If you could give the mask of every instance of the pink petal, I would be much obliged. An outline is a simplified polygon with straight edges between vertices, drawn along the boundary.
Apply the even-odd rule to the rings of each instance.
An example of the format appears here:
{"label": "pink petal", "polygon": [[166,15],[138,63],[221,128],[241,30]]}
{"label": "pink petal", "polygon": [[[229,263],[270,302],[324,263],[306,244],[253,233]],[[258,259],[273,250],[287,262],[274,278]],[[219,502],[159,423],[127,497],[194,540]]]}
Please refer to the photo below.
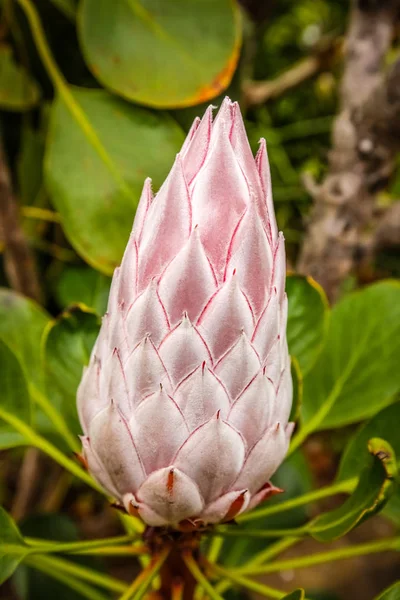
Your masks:
{"label": "pink petal", "polygon": [[246,386],[256,374],[260,368],[260,361],[254,349],[248,339],[244,332],[242,333],[235,345],[220,359],[215,368],[215,372],[227,389],[232,400],[236,399]]}
{"label": "pink petal", "polygon": [[281,340],[277,339],[270,351],[264,364],[265,375],[271,380],[274,385],[275,389],[277,389],[280,380],[281,372],[285,364],[285,363],[282,359],[282,355]]}
{"label": "pink petal", "polygon": [[198,322],[199,330],[204,337],[209,346],[214,360],[218,360],[238,339],[243,331],[250,336],[253,328],[253,319],[250,307],[238,284],[237,278],[234,274],[211,299],[200,316]]}
{"label": "pink petal", "polygon": [[142,192],[136,212],[132,232],[132,234],[138,245],[140,245],[141,236],[147,215],[148,212],[153,199],[152,188],[151,189],[152,181],[150,178],[146,178],[144,184]]}
{"label": "pink petal", "polygon": [[278,232],[273,202],[271,179],[270,169],[265,139],[260,139],[260,147],[256,157],[256,164],[258,169],[267,208],[269,227],[272,243],[276,243]]}
{"label": "pink petal", "polygon": [[168,375],[164,366],[152,341],[149,337],[145,337],[139,345],[133,351],[125,364],[124,368],[126,376],[129,394],[132,406],[137,406],[144,397],[156,392],[160,389],[161,383],[166,393],[171,393],[171,387]]}
{"label": "pink petal", "polygon": [[249,194],[246,182],[238,164],[226,132],[221,132],[218,141],[209,152],[207,159],[199,174],[195,180],[192,195],[193,224],[199,226],[200,236],[207,255],[210,259],[218,278],[222,279],[229,243],[235,228],[249,200]]}
{"label": "pink petal", "polygon": [[207,523],[218,523],[231,520],[246,510],[251,496],[247,490],[241,490],[239,491],[233,491],[223,495],[213,502],[209,504],[201,514],[200,519]]}
{"label": "pink petal", "polygon": [[[183,166],[188,184],[190,185],[204,163],[206,158],[209,146],[212,126],[212,106],[209,106],[206,111],[189,144],[183,157]],[[183,151],[180,152],[183,156]]]}
{"label": "pink petal", "polygon": [[162,517],[169,525],[176,525],[184,519],[197,516],[202,511],[204,503],[197,486],[187,475],[178,469],[173,467],[167,467],[152,473],[145,481],[137,493],[137,498],[139,502],[139,513],[141,503],[145,504],[153,511]]}
{"label": "pink petal", "polygon": [[155,512],[147,505],[139,502],[136,497],[132,494],[126,494],[123,498],[123,503],[127,512],[132,515],[136,516],[139,515],[142,520],[148,525],[152,527],[163,527],[168,525],[168,521],[163,517]]}
{"label": "pink petal", "polygon": [[119,301],[120,272],[122,268],[117,267],[114,271],[111,283],[108,301],[107,310],[108,314],[115,312],[117,310]]}
{"label": "pink petal", "polygon": [[285,251],[284,238],[282,233],[280,231],[278,238],[277,244],[274,257],[274,266],[273,273],[272,286],[276,288],[278,295],[279,300],[282,301],[284,296],[285,289],[286,269],[286,262]]}
{"label": "pink petal", "polygon": [[157,469],[170,465],[173,457],[178,449],[188,437],[189,431],[181,412],[174,400],[162,389],[143,400],[136,409],[130,423],[131,431],[147,474]]}
{"label": "pink petal", "polygon": [[280,488],[274,486],[271,482],[267,482],[262,488],[261,490],[257,492],[252,496],[247,508],[247,510],[251,510],[257,506],[262,502],[269,499],[275,495],[282,493],[284,491]]}
{"label": "pink petal", "polygon": [[131,304],[136,296],[137,281],[138,257],[136,242],[131,234],[126,248],[121,265],[119,273],[119,283],[118,304],[126,310]]}
{"label": "pink petal", "polygon": [[198,317],[205,304],[216,289],[216,282],[215,277],[199,237],[198,228],[195,227],[188,242],[168,266],[161,277],[159,285],[159,293],[167,312],[172,326],[182,319],[183,313],[186,312],[190,320],[194,322]]}
{"label": "pink petal", "polygon": [[262,436],[269,423],[271,415],[275,405],[276,396],[275,389],[271,382],[263,375],[262,369],[245,389],[235,402],[232,407],[227,420],[243,435],[247,443],[248,447],[252,447],[257,440]]}
{"label": "pink petal", "polygon": [[199,333],[186,316],[185,316],[180,323],[164,340],[159,348],[159,353],[174,386],[178,384],[181,380],[202,363],[211,359],[209,351],[204,341]]}
{"label": "pink petal", "polygon": [[139,254],[139,271],[138,292],[142,291],[154,276],[160,275],[163,269],[178,252],[190,235],[191,225],[191,211],[189,195],[181,163],[181,159],[178,154],[174,165],[167,179],[155,197],[149,209],[142,235]]}
{"label": "pink petal", "polygon": [[235,480],[243,465],[245,450],[242,438],[234,429],[217,415],[194,431],[180,449],[174,461],[174,465],[190,476],[197,484],[206,503],[210,502],[228,490]]}
{"label": "pink petal", "polygon": [[222,384],[205,364],[199,367],[179,384],[174,394],[175,399],[183,413],[190,430],[193,430],[210,419],[218,411],[220,411],[221,417],[225,418],[228,413],[230,407],[229,398],[225,389]]}
{"label": "pink petal", "polygon": [[262,363],[264,362],[273,345],[278,338],[279,330],[279,306],[277,294],[274,288],[268,303],[261,315],[254,331],[252,342],[259,355]]}
{"label": "pink petal", "polygon": [[283,460],[287,451],[288,444],[284,428],[278,423],[269,428],[264,434],[262,438],[253,446],[247,457],[242,470],[235,484],[235,488],[244,488],[249,489],[252,494],[256,493],[270,478]]}
{"label": "pink petal", "polygon": [[129,346],[133,348],[145,337],[149,335],[157,347],[161,341],[169,331],[169,324],[165,310],[158,296],[157,283],[153,279],[144,292],[138,297],[129,310],[126,319],[126,326],[129,342]]}
{"label": "pink petal", "polygon": [[201,118],[197,116],[194,120],[187,135],[183,144],[180,153],[183,157],[186,153],[191,141],[201,122]]}
{"label": "pink petal", "polygon": [[246,212],[232,239],[227,269],[231,270],[235,269],[241,286],[249,300],[256,318],[260,314],[267,300],[273,269],[273,257],[267,237],[260,220],[252,203]]}
{"label": "pink petal", "polygon": [[89,437],[85,436],[80,437],[82,444],[84,457],[87,462],[89,471],[91,474],[98,482],[109,494],[111,496],[118,499],[120,495],[114,484],[97,457],[96,456],[91,447]]}
{"label": "pink petal", "polygon": [[105,471],[112,481],[120,496],[129,492],[135,493],[144,479],[144,471],[127,423],[118,409],[112,403],[92,420],[89,431],[90,440],[92,449],[99,459]]}

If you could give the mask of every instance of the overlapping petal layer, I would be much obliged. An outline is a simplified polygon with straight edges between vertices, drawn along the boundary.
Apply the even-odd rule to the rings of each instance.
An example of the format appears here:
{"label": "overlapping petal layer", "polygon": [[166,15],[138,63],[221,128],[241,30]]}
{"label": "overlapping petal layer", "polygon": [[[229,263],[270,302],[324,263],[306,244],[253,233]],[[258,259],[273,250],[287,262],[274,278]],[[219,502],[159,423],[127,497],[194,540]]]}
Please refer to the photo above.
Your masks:
{"label": "overlapping petal layer", "polygon": [[150,179],[146,179],[131,236],[120,267],[114,273],[107,314],[78,391],[78,409],[84,434],[82,442],[89,469],[102,486],[129,509],[134,508],[148,525],[178,527],[182,522],[213,523],[229,520],[274,492],[268,482],[286,454],[292,428],[288,421],[292,399],[292,386],[286,338],[287,302],[285,291],[285,254],[283,236],[278,233],[273,207],[268,159],[264,140],[255,159],[251,153],[239,107],[226,98],[214,122],[209,108],[201,121],[197,118],[164,185],[153,198]]}

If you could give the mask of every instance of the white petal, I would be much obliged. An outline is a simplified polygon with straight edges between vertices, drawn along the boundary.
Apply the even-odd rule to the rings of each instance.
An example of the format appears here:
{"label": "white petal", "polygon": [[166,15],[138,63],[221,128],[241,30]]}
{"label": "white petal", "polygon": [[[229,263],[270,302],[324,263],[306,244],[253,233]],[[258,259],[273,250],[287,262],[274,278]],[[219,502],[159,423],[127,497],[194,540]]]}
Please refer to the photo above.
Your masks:
{"label": "white petal", "polygon": [[180,324],[166,337],[159,348],[159,353],[174,386],[178,384],[181,380],[197,367],[205,361],[212,360],[209,351],[203,339],[196,329],[185,316]]}
{"label": "white petal", "polygon": [[264,366],[265,375],[271,380],[276,390],[279,383],[282,370],[285,365],[285,361],[282,360],[282,346],[281,341],[277,339],[270,351],[265,361]]}
{"label": "white petal", "polygon": [[192,233],[190,239],[165,270],[160,280],[159,287],[159,293],[167,312],[172,327],[181,320],[185,311],[192,322],[197,319],[205,305],[216,289],[216,279],[199,237],[198,228],[195,228]]}
{"label": "white petal", "polygon": [[169,525],[177,525],[179,522],[191,517],[195,517],[203,510],[203,500],[196,484],[184,473],[178,469],[173,467],[167,467],[154,472],[147,478],[138,491],[137,496],[138,502],[146,505],[153,511],[162,517]]}
{"label": "white petal", "polygon": [[290,414],[292,405],[293,393],[293,384],[290,369],[290,362],[282,373],[280,380],[273,413],[272,418],[276,421],[286,424],[288,421]]}
{"label": "white petal", "polygon": [[247,490],[242,490],[238,491],[229,492],[208,505],[200,516],[200,519],[207,523],[219,523],[225,521],[229,521],[233,519],[244,511],[245,511],[249,503],[250,495]]}
{"label": "white petal", "polygon": [[279,308],[278,297],[275,289],[273,289],[268,303],[261,315],[257,324],[253,335],[252,342],[260,357],[261,362],[263,363],[278,337],[279,331]]}
{"label": "white petal", "polygon": [[174,400],[166,394],[163,389],[143,400],[136,409],[130,423],[132,434],[147,474],[160,468],[170,465],[173,457],[182,443],[186,440],[189,434],[183,415]]}
{"label": "white petal", "polygon": [[236,275],[234,274],[211,299],[200,316],[197,324],[201,333],[206,341],[210,349],[214,360],[217,360],[236,342],[243,331],[250,336],[253,328],[253,317],[248,303],[238,284]]}
{"label": "white petal", "polygon": [[137,406],[144,397],[156,392],[160,389],[161,383],[166,393],[171,393],[171,385],[165,368],[152,341],[149,337],[145,337],[139,345],[133,351],[124,366],[127,382],[129,394],[132,406]]}
{"label": "white petal", "polygon": [[130,347],[134,348],[145,336],[150,335],[153,342],[157,347],[169,330],[169,325],[166,313],[160,300],[158,294],[156,281],[153,279],[144,292],[138,297],[129,310],[126,319],[126,326]]}
{"label": "white petal", "polygon": [[130,492],[135,493],[144,479],[144,471],[140,460],[127,423],[118,409],[112,404],[94,418],[90,426],[89,433],[91,446],[120,495]]}
{"label": "white petal", "polygon": [[130,408],[130,404],[126,378],[120,355],[118,350],[115,348],[111,355],[104,365],[102,366],[100,376],[100,391],[103,405],[107,406],[112,400],[116,406],[121,409],[124,414],[129,414]]}
{"label": "white petal", "polygon": [[270,232],[272,243],[276,243],[278,232],[273,202],[271,179],[270,169],[265,139],[260,139],[260,147],[256,157],[256,163],[259,173],[262,187],[264,194],[267,211],[267,215],[269,227],[268,228]]}
{"label": "white petal", "polygon": [[79,419],[84,431],[85,435],[87,435],[90,423],[93,417],[99,412],[108,404],[108,400],[101,401],[99,389],[100,363],[93,357],[88,367],[84,367],[83,375],[77,391],[77,406]]}
{"label": "white petal", "polygon": [[263,485],[267,482],[282,462],[286,454],[288,446],[288,442],[285,433],[284,427],[279,424],[275,424],[269,428],[251,450],[248,455],[242,470],[237,480],[234,484],[236,488],[244,488],[249,489],[252,494],[258,492]]}
{"label": "white petal", "polygon": [[270,421],[270,417],[275,405],[276,394],[275,389],[271,382],[267,379],[261,370],[245,389],[235,402],[232,407],[227,420],[242,434],[247,443],[248,447],[252,447],[256,441],[258,441],[266,429]]}
{"label": "white petal", "polygon": [[210,419],[217,411],[221,411],[221,417],[224,418],[227,416],[230,406],[229,398],[225,389],[222,384],[207,366],[203,364],[181,382],[178,386],[174,394],[174,398],[182,411],[190,430],[193,430]]}
{"label": "white petal", "polygon": [[233,237],[230,251],[231,255],[226,268],[231,271],[235,269],[242,289],[250,301],[255,317],[258,317],[266,303],[271,282],[273,267],[273,258],[271,248],[253,203],[252,202]]}
{"label": "white petal", "polygon": [[260,368],[260,362],[257,354],[245,334],[243,333],[239,338],[236,344],[220,359],[215,368],[215,372],[227,389],[232,400],[236,399],[246,386],[256,374]]}
{"label": "white petal", "polygon": [[81,439],[83,450],[83,454],[88,466],[89,472],[110,495],[115,498],[120,498],[120,495],[114,484],[108,474],[91,448],[90,439],[86,436],[82,436]]}
{"label": "white petal", "polygon": [[165,266],[174,258],[190,235],[191,227],[191,214],[189,194],[182,168],[181,159],[178,155],[174,165],[167,179],[155,197],[148,212],[145,225],[143,230],[139,252],[139,269],[138,292],[142,291],[149,283],[153,277],[160,275]]}
{"label": "white petal", "polygon": [[212,419],[194,431],[180,449],[174,461],[174,465],[193,479],[197,484],[206,503],[210,502],[228,490],[242,468],[245,450],[242,438],[232,427],[216,415]]}

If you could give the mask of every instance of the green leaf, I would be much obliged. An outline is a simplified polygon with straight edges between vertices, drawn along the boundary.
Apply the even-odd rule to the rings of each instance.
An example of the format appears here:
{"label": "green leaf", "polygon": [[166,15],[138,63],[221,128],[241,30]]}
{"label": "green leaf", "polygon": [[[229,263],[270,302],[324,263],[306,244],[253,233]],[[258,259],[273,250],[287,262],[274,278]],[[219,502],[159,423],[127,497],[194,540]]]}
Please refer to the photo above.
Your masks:
{"label": "green leaf", "polygon": [[42,373],[40,357],[40,341],[44,330],[50,320],[50,316],[34,301],[8,289],[0,288],[0,339],[4,340],[18,358],[27,375],[28,380],[38,387],[42,387]]}
{"label": "green leaf", "polygon": [[[0,422],[3,431],[2,415],[11,414],[27,424],[31,422],[32,418],[30,397],[24,373],[16,356],[8,346],[4,342],[0,340]],[[4,427],[4,431],[8,432],[10,431],[8,427]]]}
{"label": "green leaf", "polygon": [[32,128],[31,125],[25,124],[22,130],[22,135],[20,152],[18,157],[17,168],[19,189],[19,193],[22,203],[29,205],[34,203],[42,186],[43,172],[44,140],[44,136],[43,132]]}
{"label": "green leaf", "polygon": [[22,66],[16,64],[14,61],[11,48],[5,45],[0,45],[0,108],[4,110],[15,111],[23,111],[28,110],[35,106],[39,100],[40,96],[40,91],[36,83],[25,70]]}
{"label": "green leaf", "polygon": [[286,595],[282,597],[282,600],[304,600],[305,598],[305,593],[303,589],[297,589]]}
{"label": "green leaf", "polygon": [[380,595],[375,599],[378,600],[400,600],[400,581],[397,582],[387,589]]}
{"label": "green leaf", "polygon": [[72,304],[82,303],[91,308],[99,315],[103,315],[106,310],[109,291],[111,282],[110,278],[88,267],[68,267],[63,270],[57,283],[56,292],[58,301],[61,307],[65,308]]}
{"label": "green leaf", "polygon": [[24,557],[29,551],[28,547],[25,543],[21,534],[13,520],[1,506],[0,508],[0,585],[11,576]]}
{"label": "green leaf", "polygon": [[398,372],[398,358],[400,351],[400,283],[392,281],[385,281],[370,286],[348,296],[334,307],[326,344],[316,364],[304,379],[303,416],[305,427],[302,437],[316,429],[332,428],[359,421],[371,416],[393,401],[394,396],[400,387],[400,380]]}
{"label": "green leaf", "polygon": [[311,277],[305,277],[297,275],[291,275],[287,278],[286,285],[288,300],[288,316],[287,335],[290,354],[296,358],[299,363],[301,372],[305,375],[311,368],[315,362],[324,344],[328,327],[330,311],[327,299],[323,290]]}
{"label": "green leaf", "polygon": [[181,0],[177,2],[165,2],[161,4],[155,0],[83,0],[78,19],[81,46],[88,65],[95,77],[108,88],[128,99],[143,104],[160,108],[174,108],[198,104],[215,97],[229,85],[237,64],[241,42],[241,26],[239,9],[236,0]]}
{"label": "green leaf", "polygon": [[[18,569],[14,575],[13,582],[18,592],[18,596],[23,600],[44,600],[45,598],[61,600],[82,600],[83,596],[60,582],[37,570],[23,564]],[[42,538],[56,540],[60,542],[73,542],[78,540],[78,531],[76,526],[70,518],[62,514],[43,514],[28,517],[21,525],[21,531],[26,536],[40,539]],[[71,556],[70,561],[89,567],[95,567],[99,566],[99,561],[89,557],[79,557]]]}
{"label": "green leaf", "polygon": [[136,106],[132,106],[104,91],[76,88],[67,90],[68,106],[60,96],[55,100],[52,110],[45,162],[45,181],[53,203],[60,214],[65,233],[76,250],[90,265],[108,275],[119,264],[131,230],[135,211],[146,176],[152,176],[156,188],[162,183],[173,163],[177,152],[183,141],[183,132],[168,114],[161,112],[156,113]]}
{"label": "green leaf", "polygon": [[65,312],[56,320],[52,323],[45,334],[43,341],[43,362],[46,380],[46,388],[49,396],[63,416],[70,429],[77,434],[81,431],[77,415],[76,404],[76,391],[82,376],[83,367],[88,364],[91,351],[99,331],[100,319],[93,311],[83,305],[79,305]]}
{"label": "green leaf", "polygon": [[369,461],[369,457],[364,451],[369,440],[374,437],[380,437],[385,439],[391,446],[396,455],[400,457],[400,437],[399,433],[400,413],[400,400],[382,410],[369,421],[360,427],[347,446],[342,456],[337,476],[337,481],[342,481],[359,475],[360,471],[365,468]]}
{"label": "green leaf", "polygon": [[293,399],[291,411],[289,418],[289,422],[297,422],[301,415],[301,409],[303,393],[303,376],[300,369],[297,359],[293,356],[291,358],[291,372],[293,383]]}
{"label": "green leaf", "polygon": [[362,471],[357,487],[351,496],[338,508],[319,516],[306,526],[305,530],[319,541],[331,541],[344,535],[366,519],[374,515],[384,506],[393,490],[393,481],[397,473],[396,459],[393,451],[389,444],[380,438],[374,438],[369,441],[368,448],[370,454],[368,466]]}

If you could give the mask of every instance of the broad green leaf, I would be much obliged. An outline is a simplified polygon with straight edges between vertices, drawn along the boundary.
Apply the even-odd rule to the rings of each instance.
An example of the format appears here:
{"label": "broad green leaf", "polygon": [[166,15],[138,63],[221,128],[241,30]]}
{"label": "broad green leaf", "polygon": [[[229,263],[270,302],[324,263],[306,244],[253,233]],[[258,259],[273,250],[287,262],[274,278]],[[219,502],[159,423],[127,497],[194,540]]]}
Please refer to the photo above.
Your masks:
{"label": "broad green leaf", "polygon": [[59,303],[62,308],[66,308],[72,304],[82,303],[91,308],[99,315],[103,315],[106,310],[109,291],[111,282],[110,278],[88,267],[67,267],[62,272],[56,287],[56,295]]}
{"label": "broad green leaf", "polygon": [[9,46],[1,45],[0,48],[0,108],[4,110],[15,111],[23,111],[28,110],[35,106],[39,100],[40,96],[40,91],[36,83],[25,70],[21,65],[17,65],[14,60],[12,54],[12,50]]}
{"label": "broad green leaf", "polygon": [[72,22],[75,22],[76,18],[77,6],[77,0],[50,0],[64,15],[67,18]]}
{"label": "broad green leaf", "polygon": [[13,415],[28,425],[32,419],[30,395],[29,394],[27,384],[23,370],[17,357],[7,345],[0,339],[0,432],[4,431],[9,435],[10,430],[13,431],[9,426],[4,424],[4,415]]}
{"label": "broad green leaf", "polygon": [[27,374],[29,381],[40,387],[42,383],[42,375],[40,357],[40,341],[44,330],[50,320],[50,316],[34,301],[6,288],[0,288],[0,339],[6,342],[19,359],[23,368]]}
{"label": "broad green leaf", "polygon": [[287,595],[283,596],[282,599],[283,600],[304,600],[305,598],[305,593],[303,589],[297,589]]}
{"label": "broad green leaf", "polygon": [[370,454],[369,463],[362,472],[357,486],[352,495],[338,508],[319,516],[306,526],[306,531],[319,541],[328,541],[339,538],[344,535],[366,519],[375,514],[384,506],[393,490],[393,481],[397,474],[396,458],[392,449],[388,443],[378,437],[369,441],[368,448]]}
{"label": "broad green leaf", "polygon": [[316,429],[334,428],[368,418],[393,401],[393,397],[400,388],[398,361],[400,350],[400,282],[385,281],[370,286],[347,297],[336,305],[332,311],[330,326],[325,346],[312,370],[305,377],[302,415],[307,433]]}
{"label": "broad green leaf", "polygon": [[34,129],[30,125],[26,124],[22,130],[21,146],[17,164],[19,195],[23,204],[30,205],[34,203],[42,186],[43,174],[44,136],[43,131]]}
{"label": "broad green leaf", "polygon": [[[40,342],[42,334],[50,318],[48,314],[35,302],[9,289],[0,288],[0,338],[12,351],[14,355],[10,360],[14,367],[14,372],[24,371],[28,384],[24,377],[16,379],[16,389],[21,391],[21,396],[17,395],[16,408],[22,401],[21,414],[22,419],[30,417],[30,405],[25,396],[25,389],[29,383],[31,393],[41,388],[43,384],[40,357]],[[12,430],[9,425],[0,419],[0,449],[3,449],[25,444],[25,439],[18,433]],[[44,429],[49,429],[49,424],[43,416],[44,415],[37,413],[37,421],[42,424]],[[6,369],[6,363],[0,365],[0,377]],[[19,363],[16,367],[15,362]]]}
{"label": "broad green leaf", "polygon": [[88,65],[95,77],[108,88],[126,98],[142,104],[160,108],[175,108],[198,104],[215,97],[229,85],[237,64],[241,42],[241,26],[239,8],[236,0],[182,0],[161,3],[157,0],[83,0],[78,19],[81,46]]}
{"label": "broad green leaf", "polygon": [[82,376],[83,367],[89,363],[90,354],[100,327],[100,319],[96,314],[82,304],[63,313],[48,329],[43,340],[43,363],[45,372],[46,386],[47,393],[63,416],[70,429],[77,434],[81,431],[77,416],[76,403],[76,391]]}
{"label": "broad green leaf", "polygon": [[288,316],[287,335],[290,354],[296,358],[299,363],[301,372],[305,375],[311,368],[315,362],[323,346],[327,332],[330,310],[324,291],[312,278],[295,275],[291,275],[287,278],[286,285],[288,300]]}
{"label": "broad green leaf", "polygon": [[289,421],[293,422],[297,422],[301,415],[301,410],[303,391],[303,376],[300,369],[297,359],[293,356],[291,358],[291,372],[293,383],[293,399],[291,411],[289,418]]}
{"label": "broad green leaf", "polygon": [[376,600],[400,600],[400,581],[398,581],[389,588],[385,590],[382,594],[377,597]]}
{"label": "broad green leaf", "polygon": [[135,211],[145,178],[151,175],[156,189],[161,184],[168,172],[183,141],[183,132],[173,119],[164,112],[153,112],[127,103],[102,90],[73,88],[67,106],[63,98],[57,97],[53,105],[47,142],[45,162],[45,181],[53,203],[60,215],[65,233],[76,250],[90,265],[108,274],[119,264],[131,230]]}
{"label": "broad green leaf", "polygon": [[13,520],[1,506],[0,509],[0,585],[10,577],[29,550],[28,546],[25,543],[21,534]]}
{"label": "broad green leaf", "polygon": [[397,457],[400,457],[400,437],[399,433],[400,415],[400,400],[396,403],[386,407],[365,424],[361,426],[352,438],[344,451],[339,468],[337,477],[337,481],[341,481],[359,475],[362,470],[369,463],[369,457],[364,451],[369,440],[374,437],[384,438],[391,446]]}

